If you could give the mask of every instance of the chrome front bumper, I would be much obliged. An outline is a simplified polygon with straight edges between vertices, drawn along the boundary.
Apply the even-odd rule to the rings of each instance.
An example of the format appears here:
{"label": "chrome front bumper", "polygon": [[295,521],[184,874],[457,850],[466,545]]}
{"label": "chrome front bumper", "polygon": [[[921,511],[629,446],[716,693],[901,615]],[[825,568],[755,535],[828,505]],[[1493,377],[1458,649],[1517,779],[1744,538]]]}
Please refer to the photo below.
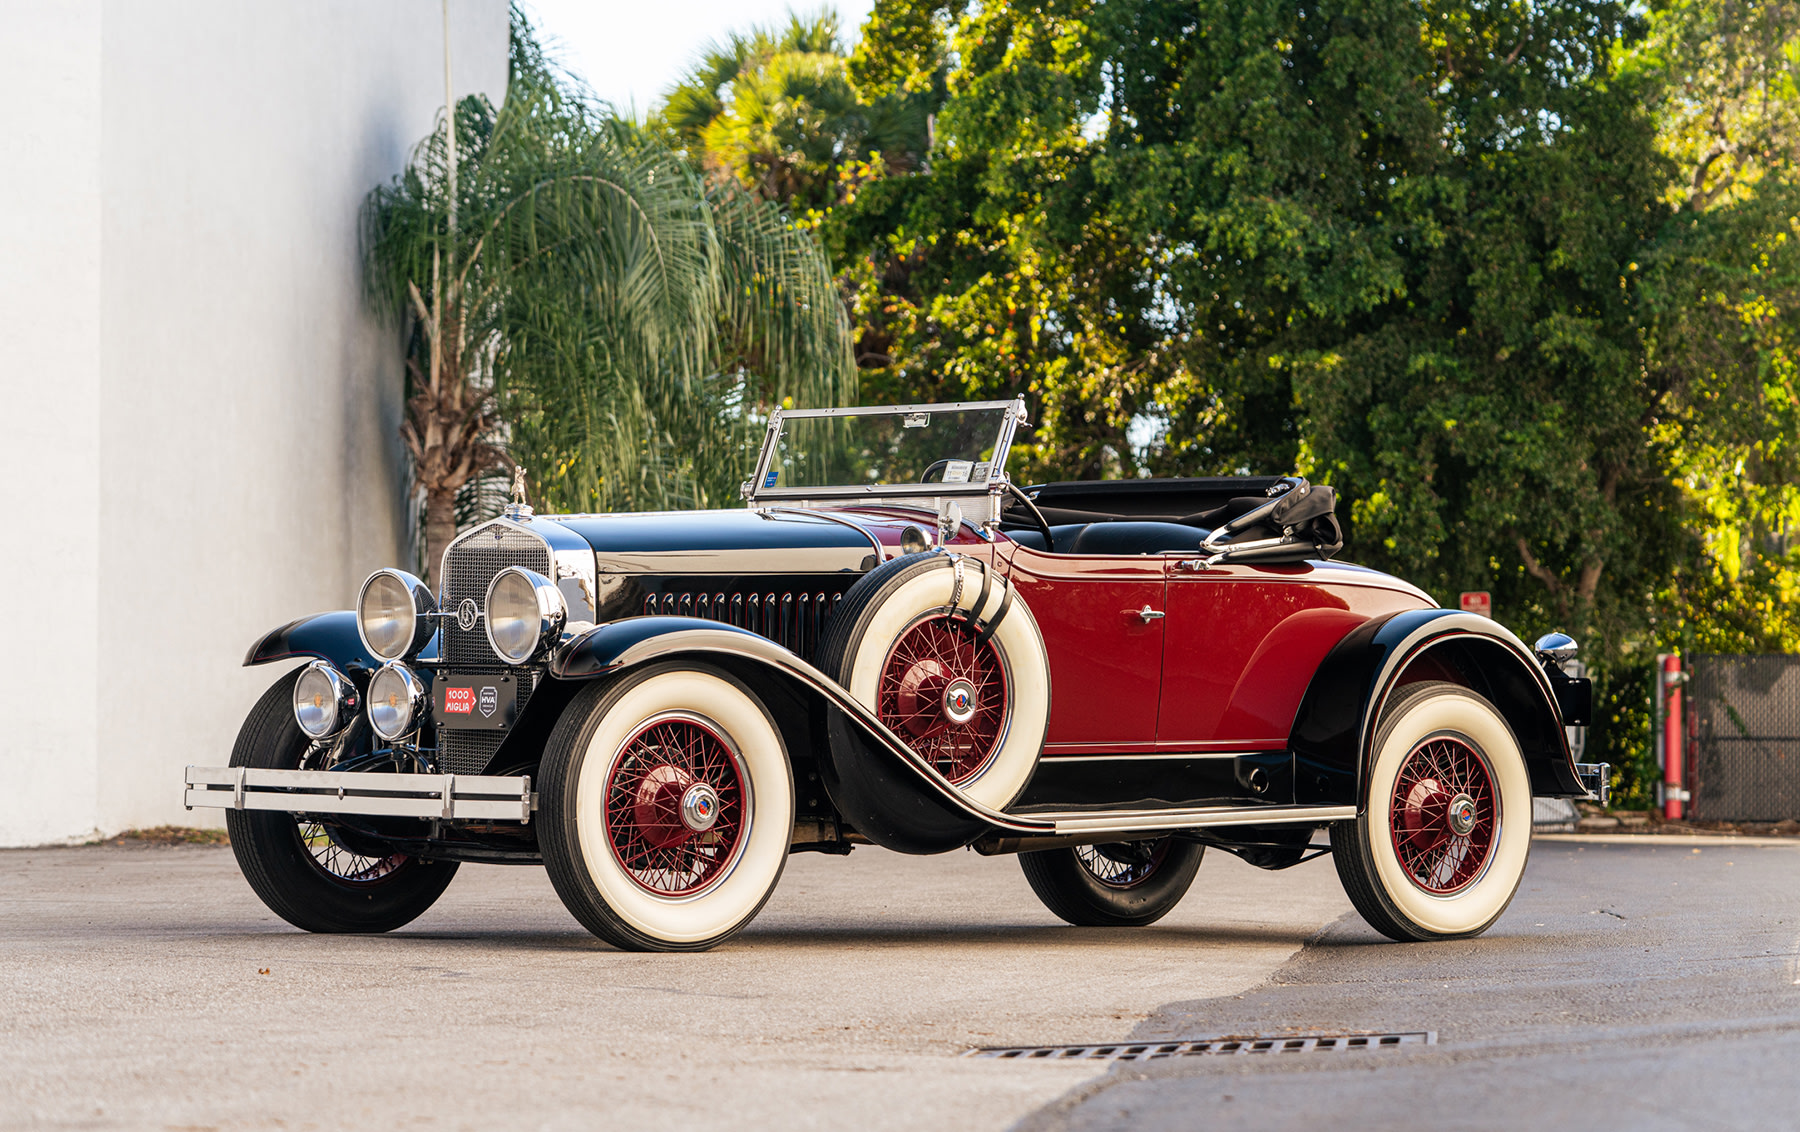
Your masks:
{"label": "chrome front bumper", "polygon": [[1610,763],[1576,763],[1576,770],[1582,785],[1588,792],[1583,800],[1592,802],[1603,807],[1607,806],[1610,800]]}
{"label": "chrome front bumper", "polygon": [[528,776],[476,776],[468,775],[331,772],[190,766],[186,768],[184,805],[189,810],[199,807],[303,813],[333,813],[420,818],[529,822],[538,801]]}

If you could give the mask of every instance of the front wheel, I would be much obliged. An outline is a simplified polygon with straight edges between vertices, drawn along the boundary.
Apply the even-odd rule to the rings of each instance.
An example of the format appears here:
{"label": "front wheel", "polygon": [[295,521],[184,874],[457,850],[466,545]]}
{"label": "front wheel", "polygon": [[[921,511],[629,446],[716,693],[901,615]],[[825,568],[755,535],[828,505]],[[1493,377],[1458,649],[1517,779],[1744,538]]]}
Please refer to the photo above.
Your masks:
{"label": "front wheel", "polygon": [[[430,908],[453,880],[457,863],[425,860],[398,853],[370,855],[356,851],[333,825],[283,812],[230,810],[225,814],[231,845],[247,882],[270,909],[296,927],[315,933],[380,933],[405,925]],[[307,760],[313,748],[293,718],[292,699],[298,671],[280,679],[255,705],[239,733],[230,765],[282,770],[312,769]],[[359,841],[356,848],[371,849]]]}
{"label": "front wheel", "polygon": [[1396,693],[1376,733],[1366,804],[1358,819],[1333,824],[1331,836],[1335,864],[1352,904],[1374,929],[1398,941],[1422,941],[1479,936],[1503,914],[1522,879],[1531,841],[1531,791],[1527,768],[1511,728],[1488,700],[1457,684],[1430,682],[1407,686]]}
{"label": "front wheel", "polygon": [[550,879],[571,913],[594,934],[622,949],[638,951],[697,951],[714,947],[745,927],[772,894],[786,861],[792,837],[794,806],[791,772],[781,736],[761,702],[732,676],[706,666],[657,664],[585,690],[572,701],[551,737],[541,763],[541,849]]}
{"label": "front wheel", "polygon": [[1161,839],[1026,852],[1019,855],[1020,866],[1034,892],[1051,912],[1075,926],[1143,926],[1155,922],[1173,909],[1191,885],[1204,854],[1203,844],[1170,837]]}

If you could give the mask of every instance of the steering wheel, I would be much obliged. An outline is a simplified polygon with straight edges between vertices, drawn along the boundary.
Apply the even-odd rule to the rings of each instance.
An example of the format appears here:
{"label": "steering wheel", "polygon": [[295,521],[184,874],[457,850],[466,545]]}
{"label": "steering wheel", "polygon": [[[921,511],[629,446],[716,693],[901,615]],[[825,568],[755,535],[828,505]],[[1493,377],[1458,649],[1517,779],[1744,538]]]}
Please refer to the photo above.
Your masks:
{"label": "steering wheel", "polygon": [[919,484],[933,482],[931,478],[934,474],[941,475],[953,461],[946,458],[937,460],[926,468],[921,474],[918,480]]}
{"label": "steering wheel", "polygon": [[1046,552],[1054,552],[1054,536],[1046,519],[1033,500],[1020,489],[1009,481],[1005,485],[1008,492],[1015,500],[1022,504],[1034,521],[1038,529],[1044,535]]}

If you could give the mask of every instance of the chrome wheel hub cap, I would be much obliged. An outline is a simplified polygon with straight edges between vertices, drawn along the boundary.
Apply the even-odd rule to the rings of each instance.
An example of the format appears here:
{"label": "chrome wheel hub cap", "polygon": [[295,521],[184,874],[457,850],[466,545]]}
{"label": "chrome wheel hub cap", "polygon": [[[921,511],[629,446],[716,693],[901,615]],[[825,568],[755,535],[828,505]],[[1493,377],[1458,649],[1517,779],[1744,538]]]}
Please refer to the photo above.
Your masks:
{"label": "chrome wheel hub cap", "polygon": [[976,695],[974,685],[966,679],[955,679],[948,684],[943,695],[943,708],[945,717],[952,723],[958,725],[967,724],[975,715],[977,711]]}
{"label": "chrome wheel hub cap", "polygon": [[680,806],[681,821],[686,828],[697,833],[710,829],[717,820],[719,812],[719,798],[713,787],[701,781],[689,787],[682,796]]}
{"label": "chrome wheel hub cap", "polygon": [[1449,803],[1447,811],[1448,822],[1454,834],[1458,836],[1467,836],[1475,827],[1477,807],[1472,797],[1465,793],[1458,793]]}

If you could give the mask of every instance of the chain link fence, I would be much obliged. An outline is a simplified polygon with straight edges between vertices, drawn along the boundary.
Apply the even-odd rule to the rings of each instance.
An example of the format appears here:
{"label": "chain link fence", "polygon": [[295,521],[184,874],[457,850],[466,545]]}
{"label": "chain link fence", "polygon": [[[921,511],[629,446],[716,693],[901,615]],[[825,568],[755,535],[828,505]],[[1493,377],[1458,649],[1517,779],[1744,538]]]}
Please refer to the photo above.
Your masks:
{"label": "chain link fence", "polygon": [[1702,821],[1772,822],[1800,818],[1800,656],[1698,655],[1689,664],[1687,759],[1691,796],[1687,816]]}

